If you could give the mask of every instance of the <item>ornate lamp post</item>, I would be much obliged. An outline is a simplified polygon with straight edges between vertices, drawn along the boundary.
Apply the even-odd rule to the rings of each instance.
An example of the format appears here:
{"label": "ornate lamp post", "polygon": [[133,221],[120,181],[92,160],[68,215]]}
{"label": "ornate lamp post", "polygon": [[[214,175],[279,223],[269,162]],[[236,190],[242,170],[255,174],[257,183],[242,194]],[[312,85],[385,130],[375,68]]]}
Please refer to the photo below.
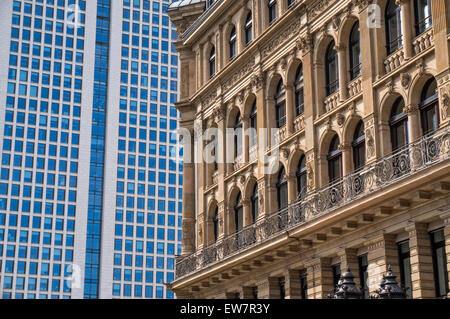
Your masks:
{"label": "ornate lamp post", "polygon": [[396,277],[392,271],[391,267],[389,264],[387,273],[383,277],[383,279],[380,284],[380,288],[376,291],[379,299],[406,299],[406,293],[405,289],[400,287],[396,281]]}
{"label": "ornate lamp post", "polygon": [[361,299],[362,295],[362,294],[357,287],[354,281],[354,277],[349,268],[348,268],[346,272],[342,275],[337,287],[337,290],[334,296],[335,299]]}

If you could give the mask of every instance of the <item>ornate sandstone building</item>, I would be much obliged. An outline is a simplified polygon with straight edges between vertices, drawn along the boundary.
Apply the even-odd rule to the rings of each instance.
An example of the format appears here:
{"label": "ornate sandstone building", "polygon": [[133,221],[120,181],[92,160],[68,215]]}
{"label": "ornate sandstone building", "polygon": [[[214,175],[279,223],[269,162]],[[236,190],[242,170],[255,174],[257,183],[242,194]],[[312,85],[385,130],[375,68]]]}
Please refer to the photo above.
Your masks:
{"label": "ornate sandstone building", "polygon": [[[181,298],[324,298],[332,292],[343,272],[349,267],[366,299],[379,288],[382,277],[389,264],[411,299],[445,297],[449,292],[450,244],[450,3],[446,0],[224,0],[215,1],[186,0],[173,2],[168,13],[180,34],[175,48],[180,52],[181,82],[181,99],[177,106],[182,114],[181,126],[193,134],[184,140],[183,236],[182,251],[176,262],[176,280],[169,286]],[[238,135],[231,163],[197,161],[206,142],[193,136],[208,128],[238,128],[249,129],[278,128],[277,142],[264,147],[254,135]],[[269,174],[265,173],[261,154],[272,154],[276,150],[279,154],[279,169]],[[226,141],[224,136],[218,145],[225,154]]]}

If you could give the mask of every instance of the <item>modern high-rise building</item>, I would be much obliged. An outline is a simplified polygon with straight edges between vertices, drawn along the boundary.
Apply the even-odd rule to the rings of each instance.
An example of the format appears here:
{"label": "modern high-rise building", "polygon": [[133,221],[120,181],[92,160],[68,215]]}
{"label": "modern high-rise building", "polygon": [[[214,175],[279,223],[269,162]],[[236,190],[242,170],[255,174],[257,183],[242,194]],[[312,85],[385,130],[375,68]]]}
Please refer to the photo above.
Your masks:
{"label": "modern high-rise building", "polygon": [[[179,38],[175,45],[180,55],[181,89],[177,107],[181,113],[180,126],[195,135],[184,139],[183,231],[182,254],[176,264],[176,280],[170,285],[179,298],[322,298],[339,293],[354,292],[356,297],[391,295],[392,271],[409,298],[443,298],[449,296],[450,258],[450,2],[446,0],[338,0],[240,0],[196,1],[175,1],[167,11],[178,30]],[[345,290],[354,279],[353,290]]]}
{"label": "modern high-rise building", "polygon": [[181,250],[182,177],[183,163],[178,160],[180,152],[176,131],[179,117],[174,105],[178,96],[178,56],[172,44],[178,37],[166,13],[170,1],[125,0],[1,0],[0,5],[0,92],[0,289],[2,298],[175,298],[174,294],[166,289],[165,284],[174,280],[174,257]]}

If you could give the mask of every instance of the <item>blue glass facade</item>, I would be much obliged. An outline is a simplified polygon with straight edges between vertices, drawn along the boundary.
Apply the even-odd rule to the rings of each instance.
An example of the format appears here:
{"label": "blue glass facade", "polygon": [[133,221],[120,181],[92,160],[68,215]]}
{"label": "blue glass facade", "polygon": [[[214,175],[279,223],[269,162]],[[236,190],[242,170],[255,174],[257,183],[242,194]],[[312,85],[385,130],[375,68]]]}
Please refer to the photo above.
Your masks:
{"label": "blue glass facade", "polygon": [[123,0],[122,24],[121,73],[117,170],[113,287],[113,296],[156,298],[174,298],[173,293],[165,290],[164,283],[174,281],[174,257],[182,237],[176,228],[181,226],[181,206],[182,180],[179,174],[183,168],[172,155],[178,153],[176,131],[178,123],[178,114],[173,105],[177,100],[178,80],[178,58],[171,41],[176,39],[176,34],[168,19],[166,11],[170,1]]}
{"label": "blue glass facade", "polygon": [[[5,85],[0,84],[0,298],[175,298],[164,284],[174,279],[175,255],[181,252],[182,175],[183,165],[178,161],[180,153],[177,133],[179,114],[174,106],[178,96],[178,55],[172,43],[178,37],[166,13],[170,1],[128,0],[9,0],[0,2],[0,12],[8,12],[8,35],[0,34],[0,41],[8,39],[9,54],[4,58],[0,49],[0,67]],[[72,14],[76,14],[76,24],[70,23]]]}
{"label": "blue glass facade", "polygon": [[[1,100],[4,119],[0,174],[0,261],[2,298],[70,298],[71,287],[65,280],[73,260],[74,248],[79,155],[80,127],[85,28],[85,1],[68,0],[68,4],[77,4],[81,10],[78,28],[72,28],[64,23],[66,4],[63,0],[37,1],[12,1],[11,39],[9,45],[6,98]],[[2,7],[11,3],[2,2]]]}
{"label": "blue glass facade", "polygon": [[102,220],[103,208],[102,210],[103,192],[104,168],[105,144],[105,126],[108,88],[107,81],[108,77],[109,41],[110,19],[110,0],[98,0],[97,5],[96,35],[95,50],[94,83],[92,113],[91,146],[89,177],[88,217],[87,224],[86,253],[85,271],[84,292],[84,298],[89,299],[95,299],[99,297],[99,289],[100,267]]}

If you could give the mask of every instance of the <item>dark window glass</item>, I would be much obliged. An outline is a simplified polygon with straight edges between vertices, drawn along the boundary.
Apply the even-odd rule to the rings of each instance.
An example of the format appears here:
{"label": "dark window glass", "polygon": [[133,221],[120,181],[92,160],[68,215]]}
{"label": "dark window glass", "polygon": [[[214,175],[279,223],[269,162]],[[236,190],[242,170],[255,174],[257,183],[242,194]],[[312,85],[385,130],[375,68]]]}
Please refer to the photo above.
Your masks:
{"label": "dark window glass", "polygon": [[213,219],[214,237],[214,241],[217,241],[219,236],[219,219],[218,208],[216,208],[214,214]]}
{"label": "dark window glass", "polygon": [[353,27],[350,34],[349,44],[350,62],[350,68],[351,78],[352,80],[360,76],[361,74],[361,62],[360,43],[360,39],[359,24],[357,21]]}
{"label": "dark window glass", "polygon": [[412,298],[412,288],[411,271],[410,254],[409,241],[405,241],[398,244],[399,265],[400,267],[400,278],[402,287],[406,288],[407,298],[410,299]]}
{"label": "dark window glass", "polygon": [[288,205],[288,187],[284,169],[283,167],[280,172],[278,176],[278,181],[276,186],[277,190],[277,194],[278,206],[279,210],[286,208]]}
{"label": "dark window glass", "polygon": [[303,155],[300,159],[298,165],[296,173],[297,183],[298,198],[302,200],[305,196],[307,191],[307,183],[306,176],[307,172],[306,163],[306,157]]}
{"label": "dark window glass", "polygon": [[285,277],[281,277],[278,279],[280,295],[280,299],[285,299]]}
{"label": "dark window glass", "polygon": [[236,31],[235,27],[233,27],[230,34],[229,43],[230,55],[230,59],[233,59],[236,55]]}
{"label": "dark window glass", "polygon": [[251,197],[252,221],[255,222],[258,218],[258,187],[256,183]]}
{"label": "dark window glass", "polygon": [[326,70],[326,91],[327,95],[331,95],[339,89],[338,58],[337,53],[335,49],[335,43],[333,40],[329,45],[326,52],[326,58],[325,62]]}
{"label": "dark window glass", "polygon": [[296,116],[298,116],[304,113],[304,96],[303,75],[303,70],[302,65],[301,63],[297,70],[296,74],[295,87],[295,94],[296,112]]}
{"label": "dark window glass", "polygon": [[308,291],[307,278],[307,270],[305,269],[300,271],[300,276],[301,294],[301,299],[308,299],[308,294],[307,289]]}
{"label": "dark window glass", "polygon": [[253,287],[252,288],[252,293],[253,299],[258,299],[258,288],[259,287],[255,286]]}
{"label": "dark window glass", "polygon": [[392,53],[398,49],[402,46],[402,38],[401,15],[401,8],[400,4],[396,4],[396,0],[389,0],[386,6],[385,21],[386,19],[386,35],[387,53],[388,55]]}
{"label": "dark window glass", "polygon": [[235,220],[235,231],[236,233],[243,229],[243,209],[241,197],[241,194],[239,194],[236,200],[235,207],[234,206]]}
{"label": "dark window glass", "polygon": [[248,44],[252,41],[253,37],[253,33],[252,32],[253,28],[252,17],[252,12],[249,12],[246,19],[245,30],[245,41],[246,45]]}
{"label": "dark window glass", "polygon": [[271,24],[277,17],[277,1],[275,0],[270,0],[268,1],[269,19],[269,24]]}
{"label": "dark window glass", "polygon": [[275,97],[276,109],[276,122],[277,128],[280,128],[286,124],[286,108],[285,95],[285,91],[282,80],[280,80],[278,84],[276,93]]}
{"label": "dark window glass", "polygon": [[363,294],[364,299],[368,299],[370,297],[369,293],[368,282],[368,260],[367,255],[363,255],[358,257],[359,270],[360,286],[361,291]]}
{"label": "dark window glass", "polygon": [[336,134],[335,136],[331,142],[327,159],[328,159],[329,179],[330,183],[332,183],[336,181],[341,178],[342,178],[342,153],[340,149],[339,151],[339,138]]}
{"label": "dark window glass", "polygon": [[436,297],[446,297],[448,293],[448,281],[447,258],[445,248],[445,241],[444,230],[440,228],[440,230],[430,233],[431,239],[433,258],[434,275],[435,281]]}
{"label": "dark window glass", "polygon": [[238,114],[236,116],[234,128],[235,135],[234,136],[235,157],[240,156],[242,153],[242,130],[243,124],[241,120],[241,116],[239,111]]}
{"label": "dark window glass", "polygon": [[250,121],[251,133],[249,141],[250,143],[250,147],[251,147],[257,144],[257,128],[258,130],[257,123],[257,114],[256,99],[253,103],[252,110],[250,116]]}
{"label": "dark window glass", "polygon": [[366,157],[365,140],[364,124],[361,120],[357,126],[355,131],[353,140],[352,144],[353,152],[354,166],[355,170],[359,169],[361,167],[365,164]]}
{"label": "dark window glass", "polygon": [[421,97],[420,110],[421,116],[422,130],[424,135],[437,130],[439,126],[439,107],[437,87],[437,83],[435,79],[431,78],[425,85],[422,92]]}
{"label": "dark window glass", "polygon": [[416,0],[414,1],[415,9],[415,21],[416,35],[419,35],[430,28],[432,25],[431,1],[432,0]]}
{"label": "dark window glass", "polygon": [[408,122],[407,115],[403,112],[404,106],[404,101],[402,98],[398,98],[395,102],[392,109],[391,114],[390,124],[391,130],[391,135],[392,151],[394,152],[403,147],[409,143],[408,132]]}
{"label": "dark window glass", "polygon": [[209,63],[210,73],[210,77],[213,77],[215,74],[215,62],[216,58],[215,49],[213,46],[210,52]]}
{"label": "dark window glass", "polygon": [[333,285],[336,290],[337,290],[337,288],[339,281],[341,277],[341,269],[340,264],[339,264],[332,267],[333,277]]}

